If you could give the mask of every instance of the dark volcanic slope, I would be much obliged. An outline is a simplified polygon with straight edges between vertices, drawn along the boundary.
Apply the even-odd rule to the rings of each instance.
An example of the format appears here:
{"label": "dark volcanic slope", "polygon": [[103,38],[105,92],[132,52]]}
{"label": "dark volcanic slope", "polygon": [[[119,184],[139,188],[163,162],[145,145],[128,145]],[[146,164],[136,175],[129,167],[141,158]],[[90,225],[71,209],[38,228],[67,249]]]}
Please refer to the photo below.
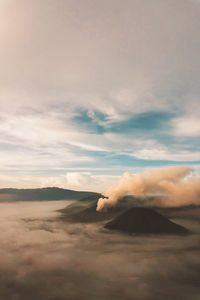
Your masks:
{"label": "dark volcanic slope", "polygon": [[97,193],[81,191],[77,191],[65,189],[54,187],[47,187],[49,188],[33,189],[0,189],[0,201],[37,201],[58,200],[78,200],[82,198],[91,196],[92,195],[96,195]]}
{"label": "dark volcanic slope", "polygon": [[97,222],[105,220],[108,220],[114,217],[118,211],[118,209],[109,209],[108,211],[104,212],[100,212],[96,211],[96,205],[97,204],[93,205],[92,206],[80,211],[79,212],[69,216],[69,217],[71,221],[88,223]]}
{"label": "dark volcanic slope", "polygon": [[61,218],[71,222],[90,223],[102,221],[111,219],[117,215],[122,211],[121,208],[111,208],[105,212],[100,212],[96,211],[96,203],[88,207],[78,206],[71,206],[67,209],[64,211],[60,211],[64,214],[61,217]]}
{"label": "dark volcanic slope", "polygon": [[139,233],[143,234],[147,233],[164,234],[184,234],[188,233],[187,229],[179,225],[172,222],[152,209],[141,207],[135,207],[127,210],[123,213],[105,225],[105,228],[111,229],[115,229],[135,233]]}
{"label": "dark volcanic slope", "polygon": [[[102,221],[111,219],[116,216],[124,210],[120,207],[113,207],[108,209],[104,212],[100,212],[96,211],[97,201],[99,199],[99,195],[94,195],[81,200],[77,203],[74,203],[70,205],[63,209],[59,210],[62,214],[61,218],[66,221],[82,223],[89,223]],[[86,202],[88,203],[83,203]]]}

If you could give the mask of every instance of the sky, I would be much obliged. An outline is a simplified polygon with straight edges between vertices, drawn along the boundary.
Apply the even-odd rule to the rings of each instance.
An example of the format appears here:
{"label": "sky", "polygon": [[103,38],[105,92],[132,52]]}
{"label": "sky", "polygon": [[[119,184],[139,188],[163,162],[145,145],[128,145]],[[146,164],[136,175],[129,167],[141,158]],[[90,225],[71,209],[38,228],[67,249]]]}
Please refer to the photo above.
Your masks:
{"label": "sky", "polygon": [[27,0],[0,0],[0,187],[15,187],[19,188],[57,186],[71,189],[101,191],[117,180],[126,170],[134,174],[149,169],[178,165],[191,165],[199,175],[200,167],[200,41],[200,1],[195,0]]}

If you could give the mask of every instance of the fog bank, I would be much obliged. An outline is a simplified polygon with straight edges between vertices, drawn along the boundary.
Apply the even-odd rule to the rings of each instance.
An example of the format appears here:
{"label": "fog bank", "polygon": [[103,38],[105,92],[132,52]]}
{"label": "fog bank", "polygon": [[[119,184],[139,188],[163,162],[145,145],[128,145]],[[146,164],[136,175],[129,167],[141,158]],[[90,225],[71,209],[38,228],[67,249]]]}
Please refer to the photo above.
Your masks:
{"label": "fog bank", "polygon": [[9,203],[0,203],[0,300],[53,300],[82,299],[86,300],[101,299],[118,300],[125,299],[144,300],[167,299],[197,300],[200,295],[199,284],[199,275],[200,269],[199,260],[200,240],[199,223],[188,220],[186,226],[195,233],[186,237],[164,236],[137,236],[111,232],[103,228],[103,223],[91,224],[73,224],[59,220],[59,213],[55,211],[69,205],[68,200],[59,202]]}

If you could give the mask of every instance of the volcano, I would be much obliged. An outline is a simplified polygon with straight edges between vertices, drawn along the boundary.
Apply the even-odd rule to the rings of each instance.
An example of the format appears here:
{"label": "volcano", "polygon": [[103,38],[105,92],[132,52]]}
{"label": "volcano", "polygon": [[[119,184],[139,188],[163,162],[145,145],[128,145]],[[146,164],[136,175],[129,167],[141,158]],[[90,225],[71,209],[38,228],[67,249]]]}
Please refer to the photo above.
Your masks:
{"label": "volcano", "polygon": [[106,223],[105,228],[119,230],[133,233],[144,234],[187,234],[189,230],[171,221],[165,217],[161,215],[152,209],[148,208],[140,207],[134,207],[127,210],[115,218],[111,222]]}
{"label": "volcano", "polygon": [[62,214],[61,219],[66,221],[80,223],[93,223],[103,221],[110,220],[117,216],[126,210],[130,205],[134,205],[136,200],[132,197],[125,197],[124,196],[123,201],[119,201],[118,205],[117,205],[113,207],[109,207],[104,211],[100,212],[96,210],[98,198],[104,198],[104,196],[96,193],[96,194],[91,195],[82,199],[81,199],[77,202],[67,206],[66,208],[59,210]]}
{"label": "volcano", "polygon": [[91,223],[103,221],[108,220],[106,221],[110,220],[118,215],[122,212],[122,211],[121,207],[113,207],[104,212],[100,212],[96,211],[96,202],[90,205],[85,207],[85,205],[71,205],[69,206],[65,209],[60,210],[62,213],[62,219],[65,219],[66,221],[82,223]]}

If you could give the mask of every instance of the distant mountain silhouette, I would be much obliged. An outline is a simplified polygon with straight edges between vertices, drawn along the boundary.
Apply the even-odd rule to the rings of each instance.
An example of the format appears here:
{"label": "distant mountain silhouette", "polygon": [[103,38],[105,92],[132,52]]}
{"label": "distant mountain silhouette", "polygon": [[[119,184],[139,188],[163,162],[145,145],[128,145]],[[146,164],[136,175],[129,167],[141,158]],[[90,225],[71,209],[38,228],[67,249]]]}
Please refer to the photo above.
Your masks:
{"label": "distant mountain silhouette", "polygon": [[120,230],[128,232],[143,234],[184,234],[189,233],[187,229],[179,225],[174,223],[150,208],[138,207],[130,208],[106,224],[104,228]]}
{"label": "distant mountain silhouette", "polygon": [[65,189],[54,187],[46,187],[48,188],[28,189],[14,189],[10,188],[0,189],[0,201],[38,201],[69,200],[79,200],[83,198],[89,197],[93,195],[99,195],[99,194],[91,192],[83,191],[77,191]]}

